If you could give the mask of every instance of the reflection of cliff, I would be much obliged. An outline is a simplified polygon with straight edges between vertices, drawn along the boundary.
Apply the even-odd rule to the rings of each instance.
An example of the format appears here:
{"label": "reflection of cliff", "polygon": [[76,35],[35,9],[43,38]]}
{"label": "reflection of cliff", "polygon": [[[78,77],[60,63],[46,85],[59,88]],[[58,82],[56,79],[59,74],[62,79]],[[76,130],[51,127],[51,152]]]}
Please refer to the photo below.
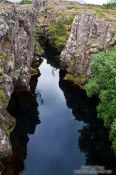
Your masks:
{"label": "reflection of cliff", "polygon": [[[66,99],[67,106],[72,109],[72,113],[74,114],[76,120],[83,121],[84,121],[86,125],[80,131],[79,145],[81,150],[85,153],[86,157],[86,165],[101,165],[106,167],[104,168],[113,169],[115,172],[116,170],[116,166],[115,168],[116,162],[116,158],[113,157],[113,154],[110,148],[111,145],[110,144],[108,140],[108,135],[106,129],[104,129],[102,122],[96,118],[96,104],[95,99],[89,99],[86,95],[84,91],[80,89],[70,82],[61,80],[59,84],[63,92]],[[116,174],[116,172],[113,173]]]}
{"label": "reflection of cliff", "polygon": [[[40,123],[40,121],[38,115],[37,107],[36,96],[30,92],[26,91],[17,91],[12,94],[8,107],[8,111],[12,114],[11,115],[15,117],[17,121],[16,126],[11,136],[11,138],[13,149],[13,153],[11,161],[8,165],[6,169],[5,175],[9,175],[10,172],[10,175],[18,175],[24,168],[24,160],[26,159],[27,149],[27,144],[29,140],[29,138],[28,134],[34,134],[36,126],[36,125]],[[34,87],[32,84],[31,87]],[[35,79],[34,80],[35,82]]]}

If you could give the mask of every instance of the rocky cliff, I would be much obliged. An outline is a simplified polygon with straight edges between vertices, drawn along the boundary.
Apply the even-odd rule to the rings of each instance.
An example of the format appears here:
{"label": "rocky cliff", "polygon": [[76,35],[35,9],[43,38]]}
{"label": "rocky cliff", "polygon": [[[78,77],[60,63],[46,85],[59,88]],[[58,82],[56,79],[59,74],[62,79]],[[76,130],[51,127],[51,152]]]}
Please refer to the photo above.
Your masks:
{"label": "rocky cliff", "polygon": [[116,35],[115,31],[116,23],[114,22],[109,22],[102,19],[103,20],[97,20],[95,16],[91,13],[85,13],[85,14],[78,16],[76,16],[73,22],[69,38],[66,45],[65,49],[62,51],[61,56],[61,66],[69,72],[65,78],[72,80],[77,84],[81,86],[82,86],[87,82],[91,75],[91,70],[90,66],[91,60],[91,55],[95,53],[103,51],[115,45],[116,43]]}
{"label": "rocky cliff", "polygon": [[0,6],[0,161],[3,160],[7,160],[9,156],[12,152],[9,136],[10,132],[11,132],[15,125],[15,119],[8,114],[6,110],[7,105],[14,88],[14,86],[17,87],[29,88],[30,74],[30,66],[32,62],[33,58],[34,46],[34,28],[37,16],[37,11],[31,7],[25,8],[27,7],[23,7],[11,5],[5,5],[2,9]]}

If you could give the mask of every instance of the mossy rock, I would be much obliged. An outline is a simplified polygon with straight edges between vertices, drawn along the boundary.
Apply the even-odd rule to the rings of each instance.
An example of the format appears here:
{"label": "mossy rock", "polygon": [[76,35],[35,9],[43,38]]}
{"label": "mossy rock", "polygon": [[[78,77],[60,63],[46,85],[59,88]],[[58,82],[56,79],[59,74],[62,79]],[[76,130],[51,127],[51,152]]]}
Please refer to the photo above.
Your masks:
{"label": "mossy rock", "polygon": [[36,55],[41,56],[44,52],[42,48],[38,42],[37,41],[35,42],[34,53]]}
{"label": "mossy rock", "polygon": [[80,86],[83,86],[87,80],[87,79],[86,75],[82,74],[76,75],[69,73],[67,73],[64,79],[70,81],[72,81],[76,84]]}
{"label": "mossy rock", "polygon": [[0,52],[0,60],[5,60],[6,59],[6,55],[2,52]]}
{"label": "mossy rock", "polygon": [[74,81],[74,75],[70,73],[67,73],[65,77],[65,80]]}
{"label": "mossy rock", "polygon": [[4,90],[0,89],[0,105],[1,105],[6,102],[6,96]]}
{"label": "mossy rock", "polygon": [[2,74],[3,76],[4,71],[3,68],[0,68],[0,79]]}
{"label": "mossy rock", "polygon": [[35,27],[35,39],[37,42],[40,38],[41,34],[41,28],[39,23],[39,21]]}

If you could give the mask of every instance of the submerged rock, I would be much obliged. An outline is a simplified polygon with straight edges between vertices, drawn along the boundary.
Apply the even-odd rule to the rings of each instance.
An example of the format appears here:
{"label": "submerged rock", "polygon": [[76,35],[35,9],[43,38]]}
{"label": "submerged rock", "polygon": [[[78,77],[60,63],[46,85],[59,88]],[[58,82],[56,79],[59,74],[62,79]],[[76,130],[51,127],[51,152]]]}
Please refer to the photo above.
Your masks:
{"label": "submerged rock", "polygon": [[65,49],[62,51],[60,61],[61,59],[61,66],[65,69],[70,73],[71,73],[71,77],[70,74],[68,77],[75,81],[78,85],[83,86],[88,80],[91,76],[91,71],[90,66],[91,60],[90,58],[91,54],[99,52],[104,50],[109,47],[112,41],[113,35],[111,31],[111,26],[109,22],[102,20],[97,20],[95,16],[95,15],[92,14],[87,12],[88,13],[83,14],[80,16],[76,16],[73,22],[69,38],[66,45]]}

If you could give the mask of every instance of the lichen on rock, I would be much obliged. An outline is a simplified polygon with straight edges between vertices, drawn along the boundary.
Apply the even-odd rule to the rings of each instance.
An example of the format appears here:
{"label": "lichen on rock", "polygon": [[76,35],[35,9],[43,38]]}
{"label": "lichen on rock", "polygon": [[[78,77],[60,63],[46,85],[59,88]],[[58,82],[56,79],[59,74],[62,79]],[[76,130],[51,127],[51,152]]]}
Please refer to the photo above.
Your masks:
{"label": "lichen on rock", "polygon": [[28,9],[29,8],[17,6],[13,4],[13,5],[4,6],[5,8],[1,10],[0,17],[0,161],[9,159],[10,154],[11,155],[12,151],[12,147],[10,141],[10,134],[14,127],[16,122],[15,120],[6,110],[9,100],[14,89],[14,86],[19,85],[24,88],[28,88],[31,76],[30,72],[31,64],[33,60],[34,46],[34,32],[35,24],[37,17],[38,13],[37,10],[32,7]]}
{"label": "lichen on rock", "polygon": [[110,47],[112,41],[113,35],[111,31],[111,24],[108,22],[104,20],[97,20],[94,14],[88,12],[86,13],[85,13],[80,16],[76,16],[73,22],[69,38],[66,45],[65,49],[62,51],[60,60],[61,62],[61,66],[74,76],[74,82],[81,86],[83,86],[88,80],[91,76],[91,71],[90,67],[91,59],[91,55],[95,53],[103,51]]}

